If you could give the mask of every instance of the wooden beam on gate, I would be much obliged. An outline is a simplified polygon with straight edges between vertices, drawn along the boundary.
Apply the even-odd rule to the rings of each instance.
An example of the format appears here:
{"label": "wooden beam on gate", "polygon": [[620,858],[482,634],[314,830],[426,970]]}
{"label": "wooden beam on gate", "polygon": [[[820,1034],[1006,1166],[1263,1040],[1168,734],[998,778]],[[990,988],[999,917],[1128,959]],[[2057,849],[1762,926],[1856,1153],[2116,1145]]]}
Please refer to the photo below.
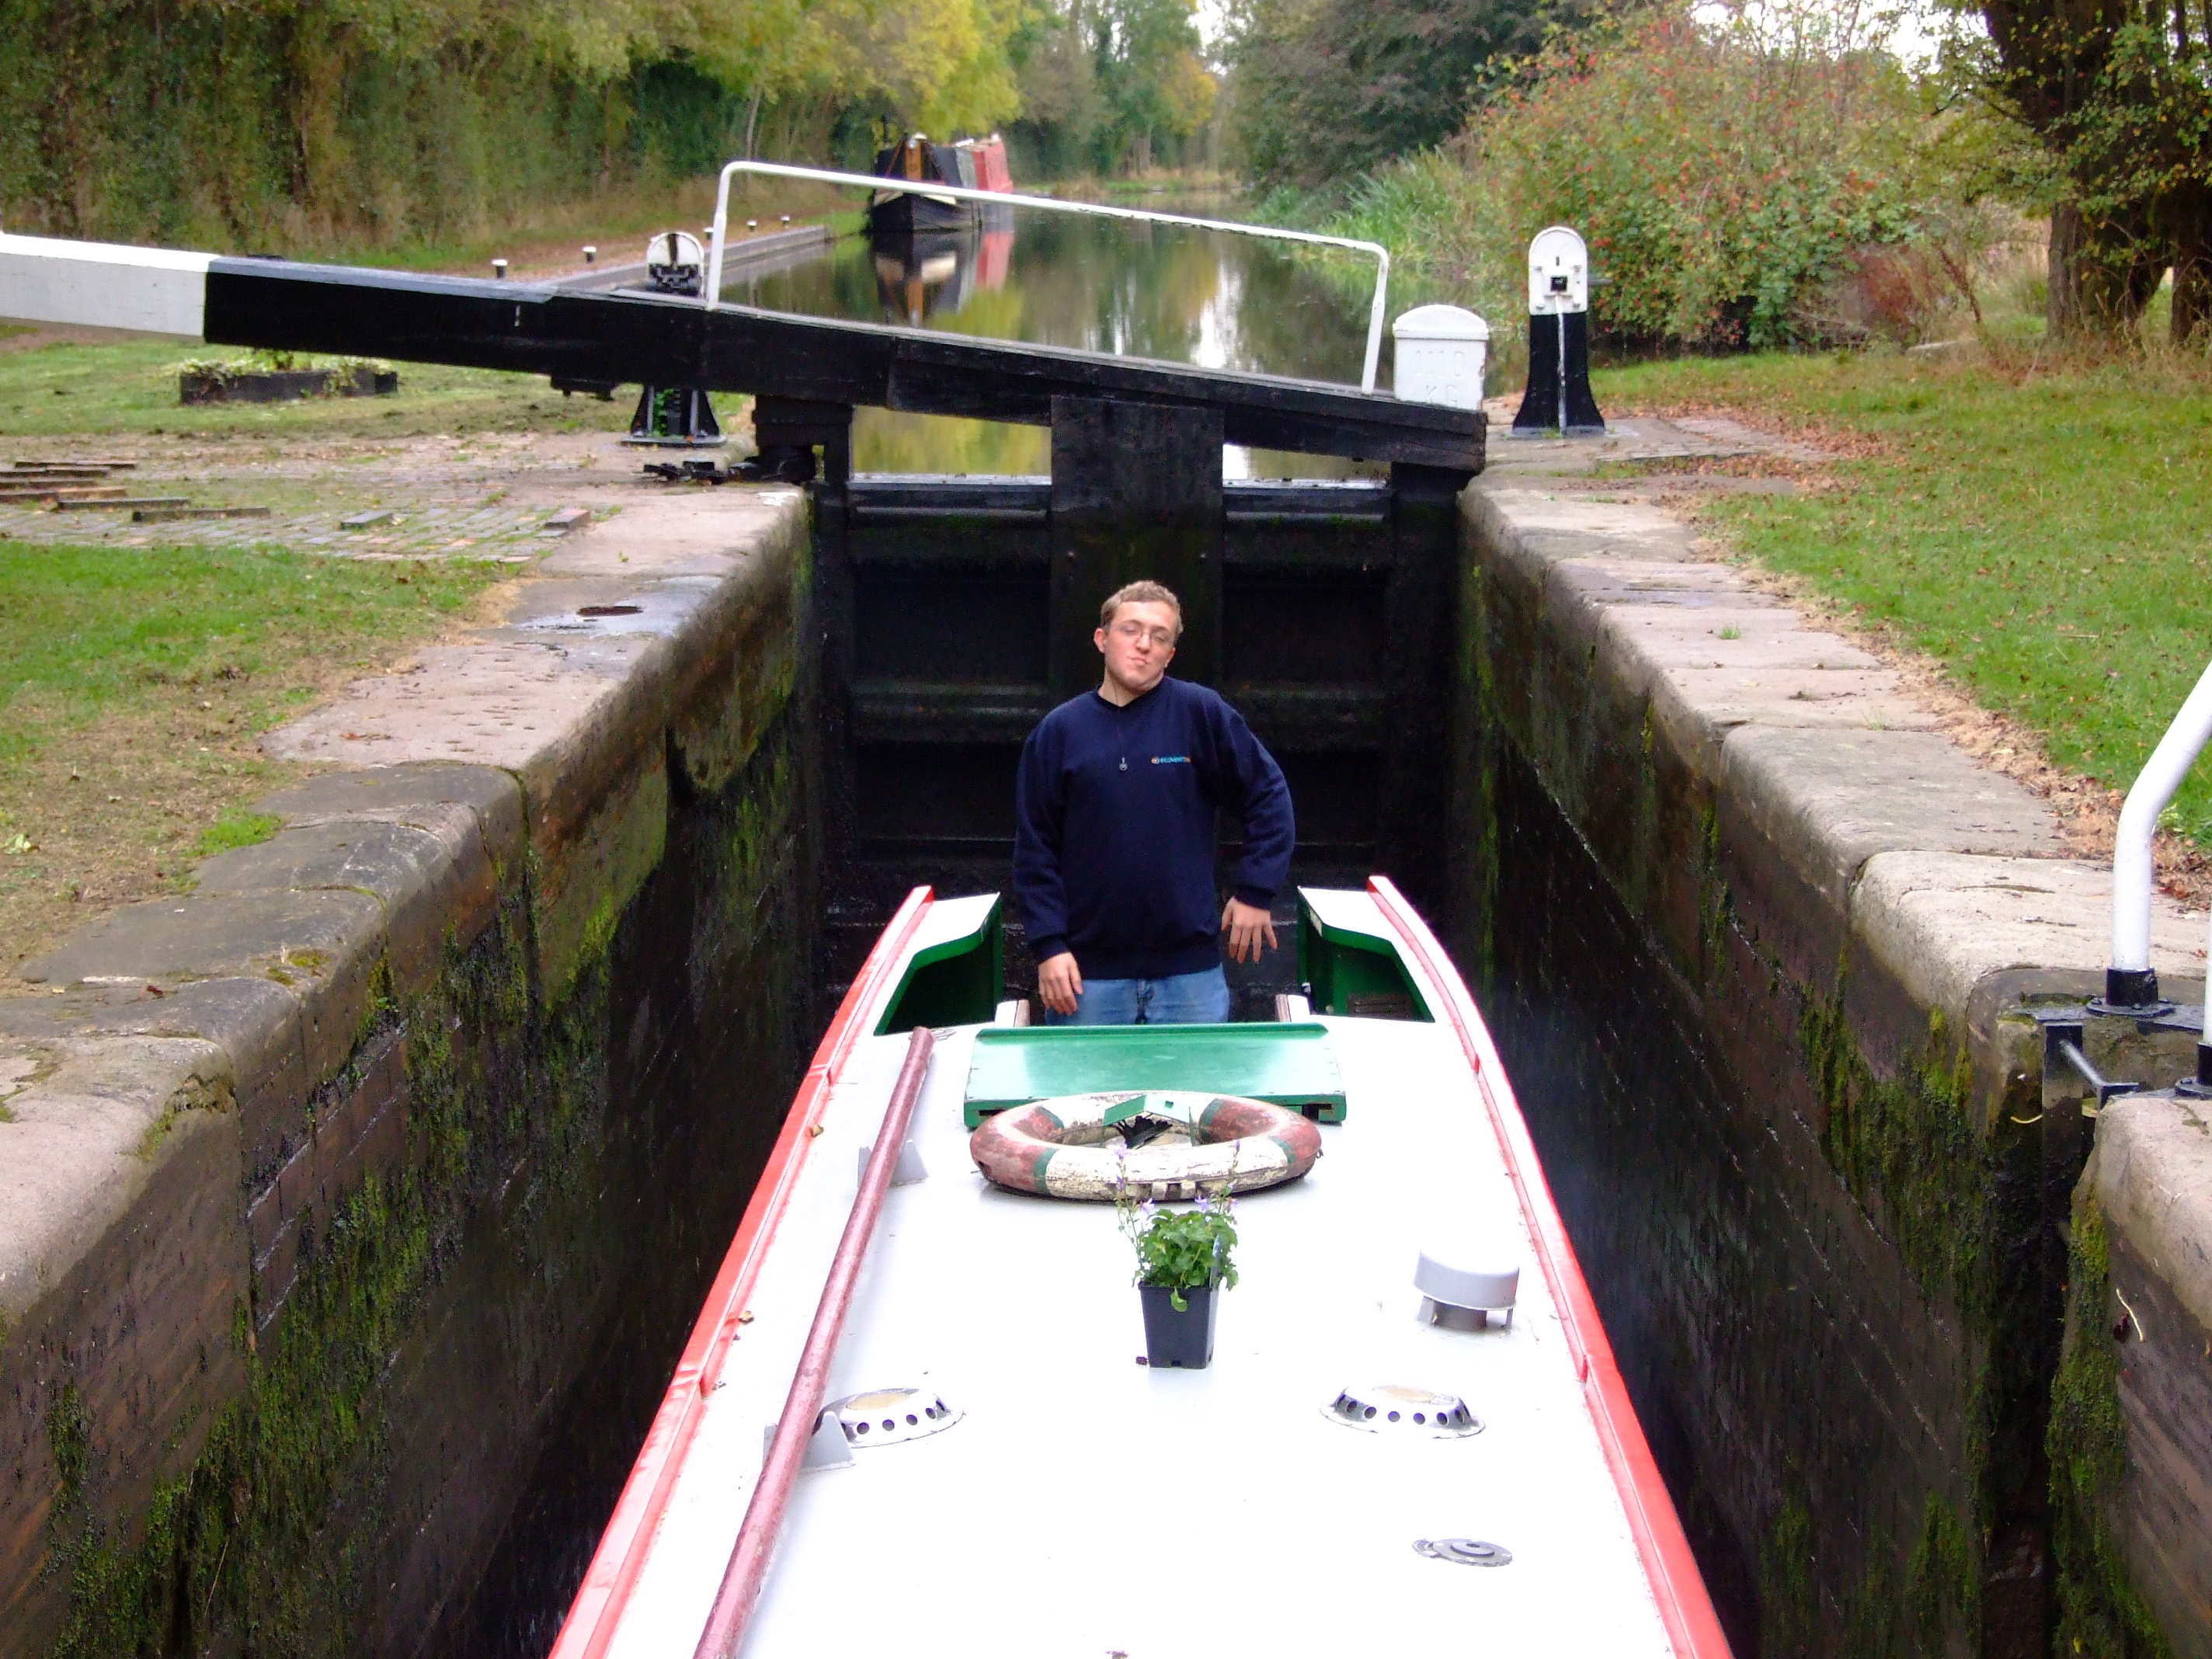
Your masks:
{"label": "wooden beam on gate", "polygon": [[1222,418],[1219,410],[1097,398],[1059,397],[1053,406],[1048,668],[1052,699],[1055,703],[1099,684],[1102,661],[1093,637],[1104,598],[1127,583],[1148,579],[1163,582],[1179,597],[1184,627],[1174,664],[1176,678],[1211,685],[1218,680],[1223,531]]}
{"label": "wooden beam on gate", "polygon": [[547,285],[217,257],[207,270],[204,336],[210,343],[367,356],[548,374],[568,381],[691,386],[822,404],[867,406],[1031,424],[1053,424],[1055,398],[1110,399],[1217,412],[1224,443],[1474,472],[1483,467],[1486,427],[1483,415],[1317,382],[728,306],[708,312],[693,300],[650,294],[574,292]]}

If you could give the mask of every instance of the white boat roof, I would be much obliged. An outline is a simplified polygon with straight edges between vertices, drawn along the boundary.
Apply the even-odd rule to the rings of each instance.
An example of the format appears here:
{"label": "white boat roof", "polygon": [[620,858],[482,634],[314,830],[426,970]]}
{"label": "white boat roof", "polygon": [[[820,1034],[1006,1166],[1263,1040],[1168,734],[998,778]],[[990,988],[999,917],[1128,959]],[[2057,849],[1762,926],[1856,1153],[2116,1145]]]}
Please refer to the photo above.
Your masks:
{"label": "white boat roof", "polygon": [[[1147,1368],[1132,1249],[1110,1206],[1014,1194],[990,1187],[970,1162],[962,1105],[975,1025],[941,1030],[909,1133],[927,1176],[890,1190],[837,1350],[828,1397],[900,1386],[931,1389],[963,1416],[923,1439],[854,1448],[849,1467],[802,1470],[743,1652],[757,1659],[816,1654],[1112,1655],[1539,1652],[1597,1656],[1724,1656],[1702,1588],[1680,1583],[1685,1550],[1656,1572],[1662,1595],[1695,1595],[1708,1639],[1685,1646],[1655,1600],[1654,1559],[1622,1486],[1618,1429],[1590,1405],[1588,1359],[1560,1321],[1533,1226],[1460,1037],[1450,1023],[1327,1018],[1347,1103],[1310,1176],[1237,1200],[1239,1285],[1223,1294],[1213,1364],[1192,1371]],[[556,1655],[690,1659],[720,1584],[909,1038],[855,1036],[811,1139],[718,1375],[701,1370],[687,1439],[647,1479],[653,1446],[624,1499],[631,1535],[603,1547]],[[1504,1248],[1522,1268],[1511,1323],[1470,1332],[1423,1323],[1412,1273],[1426,1241],[1457,1235]],[[1486,1429],[1464,1439],[1356,1431],[1326,1413],[1339,1389],[1397,1382],[1462,1395]],[[963,900],[926,910],[897,954],[901,961],[977,927]],[[1329,926],[1388,940],[1394,930],[1367,893],[1326,896]],[[1504,1566],[1466,1565],[1417,1553],[1416,1540],[1480,1539],[1511,1552]],[[887,962],[872,1006],[884,1006],[898,964]]]}

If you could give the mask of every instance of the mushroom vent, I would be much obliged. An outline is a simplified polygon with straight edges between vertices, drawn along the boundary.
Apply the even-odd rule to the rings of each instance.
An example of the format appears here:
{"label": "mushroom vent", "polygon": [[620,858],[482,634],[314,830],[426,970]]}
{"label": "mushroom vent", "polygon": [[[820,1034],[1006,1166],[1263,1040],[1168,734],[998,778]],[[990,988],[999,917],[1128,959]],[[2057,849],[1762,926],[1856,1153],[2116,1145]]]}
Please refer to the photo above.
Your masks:
{"label": "mushroom vent", "polygon": [[898,1443],[928,1437],[954,1425],[963,1414],[931,1390],[902,1388],[875,1390],[847,1396],[832,1402],[826,1411],[837,1422],[848,1443],[854,1448]]}
{"label": "mushroom vent", "polygon": [[1432,1242],[1419,1254],[1413,1284],[1424,1297],[1420,1316],[1423,1322],[1463,1329],[1483,1329],[1492,1313],[1501,1314],[1509,1326],[1517,1297],[1519,1264],[1514,1254],[1498,1246],[1456,1239]]}
{"label": "mushroom vent", "polygon": [[1484,1425],[1460,1396],[1411,1385],[1389,1384],[1342,1389],[1324,1408],[1325,1414],[1345,1425],[1373,1432],[1430,1437],[1463,1437],[1481,1432]]}

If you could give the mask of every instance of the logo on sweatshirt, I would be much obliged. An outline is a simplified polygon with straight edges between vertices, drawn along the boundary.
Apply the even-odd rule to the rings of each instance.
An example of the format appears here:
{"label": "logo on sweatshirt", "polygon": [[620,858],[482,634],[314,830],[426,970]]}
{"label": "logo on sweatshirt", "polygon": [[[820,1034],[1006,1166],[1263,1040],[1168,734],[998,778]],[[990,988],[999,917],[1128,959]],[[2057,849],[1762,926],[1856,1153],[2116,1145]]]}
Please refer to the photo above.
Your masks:
{"label": "logo on sweatshirt", "polygon": [[1156,756],[1152,758],[1152,764],[1191,764],[1189,757],[1183,755],[1173,755],[1171,756]]}

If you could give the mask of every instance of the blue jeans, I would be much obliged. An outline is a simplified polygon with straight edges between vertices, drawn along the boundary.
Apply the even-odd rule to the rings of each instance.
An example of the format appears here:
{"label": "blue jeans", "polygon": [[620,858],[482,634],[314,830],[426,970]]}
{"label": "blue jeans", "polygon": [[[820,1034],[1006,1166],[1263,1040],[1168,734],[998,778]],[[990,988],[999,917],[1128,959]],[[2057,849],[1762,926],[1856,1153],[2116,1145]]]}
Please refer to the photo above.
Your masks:
{"label": "blue jeans", "polygon": [[1047,1025],[1123,1025],[1140,1024],[1219,1024],[1230,1021],[1232,999],[1221,966],[1211,969],[1156,979],[1085,980],[1075,1014],[1064,1016],[1046,1009]]}

